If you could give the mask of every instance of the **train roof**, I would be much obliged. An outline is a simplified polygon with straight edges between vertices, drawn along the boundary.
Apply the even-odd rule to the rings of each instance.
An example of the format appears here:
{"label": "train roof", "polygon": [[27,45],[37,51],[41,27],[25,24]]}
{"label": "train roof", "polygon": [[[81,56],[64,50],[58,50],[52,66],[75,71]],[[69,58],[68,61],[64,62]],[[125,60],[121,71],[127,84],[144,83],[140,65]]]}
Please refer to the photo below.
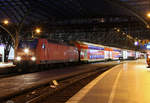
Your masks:
{"label": "train roof", "polygon": [[100,47],[106,47],[103,45],[97,44],[85,42],[77,41],[77,43],[79,43],[81,45],[93,46]]}
{"label": "train roof", "polygon": [[19,41],[24,41],[29,42],[38,40],[37,41],[40,39],[46,39],[49,43],[53,43],[62,45],[71,46],[76,46],[74,44],[70,43],[71,42],[64,40],[66,41],[62,40],[64,41],[60,40],[56,40],[43,38],[38,38],[34,39],[24,39]]}
{"label": "train roof", "polygon": [[69,42],[71,41],[66,41],[58,40],[47,39],[49,43],[54,43],[63,45],[70,46],[76,46],[73,44]]}

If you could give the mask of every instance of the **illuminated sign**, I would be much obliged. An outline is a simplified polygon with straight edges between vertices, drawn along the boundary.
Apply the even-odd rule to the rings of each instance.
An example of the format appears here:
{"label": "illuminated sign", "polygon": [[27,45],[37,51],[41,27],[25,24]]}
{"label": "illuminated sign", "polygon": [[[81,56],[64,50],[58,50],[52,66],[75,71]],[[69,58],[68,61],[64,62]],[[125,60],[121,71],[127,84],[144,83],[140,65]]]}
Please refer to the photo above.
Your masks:
{"label": "illuminated sign", "polygon": [[145,47],[148,49],[150,49],[150,44],[149,44]]}

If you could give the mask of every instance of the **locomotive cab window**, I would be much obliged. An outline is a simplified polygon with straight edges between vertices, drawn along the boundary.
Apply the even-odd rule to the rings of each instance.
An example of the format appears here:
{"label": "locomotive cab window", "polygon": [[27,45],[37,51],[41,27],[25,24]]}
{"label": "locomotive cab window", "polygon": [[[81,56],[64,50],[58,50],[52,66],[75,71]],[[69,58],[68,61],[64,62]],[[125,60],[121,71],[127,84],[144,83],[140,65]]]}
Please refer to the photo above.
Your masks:
{"label": "locomotive cab window", "polygon": [[44,50],[45,48],[45,44],[43,42],[42,47]]}
{"label": "locomotive cab window", "polygon": [[39,40],[22,40],[24,41],[20,41],[18,47],[19,48],[26,48],[35,49],[37,45],[38,41]]}

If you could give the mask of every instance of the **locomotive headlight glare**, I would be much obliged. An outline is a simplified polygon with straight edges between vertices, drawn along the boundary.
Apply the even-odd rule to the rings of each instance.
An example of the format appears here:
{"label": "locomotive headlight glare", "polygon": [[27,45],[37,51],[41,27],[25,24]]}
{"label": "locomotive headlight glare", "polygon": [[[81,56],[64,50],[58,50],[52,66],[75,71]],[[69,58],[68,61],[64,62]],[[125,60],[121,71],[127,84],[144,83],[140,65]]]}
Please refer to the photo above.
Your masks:
{"label": "locomotive headlight glare", "polygon": [[36,57],[31,57],[31,60],[34,61],[36,60]]}
{"label": "locomotive headlight glare", "polygon": [[24,51],[25,53],[29,53],[29,49],[27,48],[25,48]]}
{"label": "locomotive headlight glare", "polygon": [[19,57],[16,57],[17,62],[18,61],[21,61],[21,57],[17,56]]}

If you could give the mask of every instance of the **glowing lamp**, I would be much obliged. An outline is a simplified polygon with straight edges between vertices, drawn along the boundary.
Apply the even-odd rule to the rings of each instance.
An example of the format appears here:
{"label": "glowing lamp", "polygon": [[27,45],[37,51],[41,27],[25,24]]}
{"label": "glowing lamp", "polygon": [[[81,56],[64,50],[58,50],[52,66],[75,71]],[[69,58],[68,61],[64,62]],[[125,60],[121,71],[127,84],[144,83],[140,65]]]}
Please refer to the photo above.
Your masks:
{"label": "glowing lamp", "polygon": [[9,22],[8,20],[4,20],[3,23],[7,25]]}
{"label": "glowing lamp", "polygon": [[150,11],[148,14],[147,12],[147,17],[150,18]]}
{"label": "glowing lamp", "polygon": [[22,60],[20,59],[22,58],[18,56],[16,59],[18,61]]}
{"label": "glowing lamp", "polygon": [[138,44],[137,40],[135,43],[134,41],[134,45],[138,45]]}
{"label": "glowing lamp", "polygon": [[42,29],[38,28],[34,31],[39,34],[41,31],[41,30]]}
{"label": "glowing lamp", "polygon": [[25,48],[27,49],[24,49],[25,54],[26,53],[29,53],[29,49]]}
{"label": "glowing lamp", "polygon": [[31,60],[34,61],[36,60],[36,57],[31,57]]}
{"label": "glowing lamp", "polygon": [[150,49],[150,45],[146,45],[148,46],[145,48]]}
{"label": "glowing lamp", "polygon": [[117,32],[120,32],[120,29],[117,29]]}

